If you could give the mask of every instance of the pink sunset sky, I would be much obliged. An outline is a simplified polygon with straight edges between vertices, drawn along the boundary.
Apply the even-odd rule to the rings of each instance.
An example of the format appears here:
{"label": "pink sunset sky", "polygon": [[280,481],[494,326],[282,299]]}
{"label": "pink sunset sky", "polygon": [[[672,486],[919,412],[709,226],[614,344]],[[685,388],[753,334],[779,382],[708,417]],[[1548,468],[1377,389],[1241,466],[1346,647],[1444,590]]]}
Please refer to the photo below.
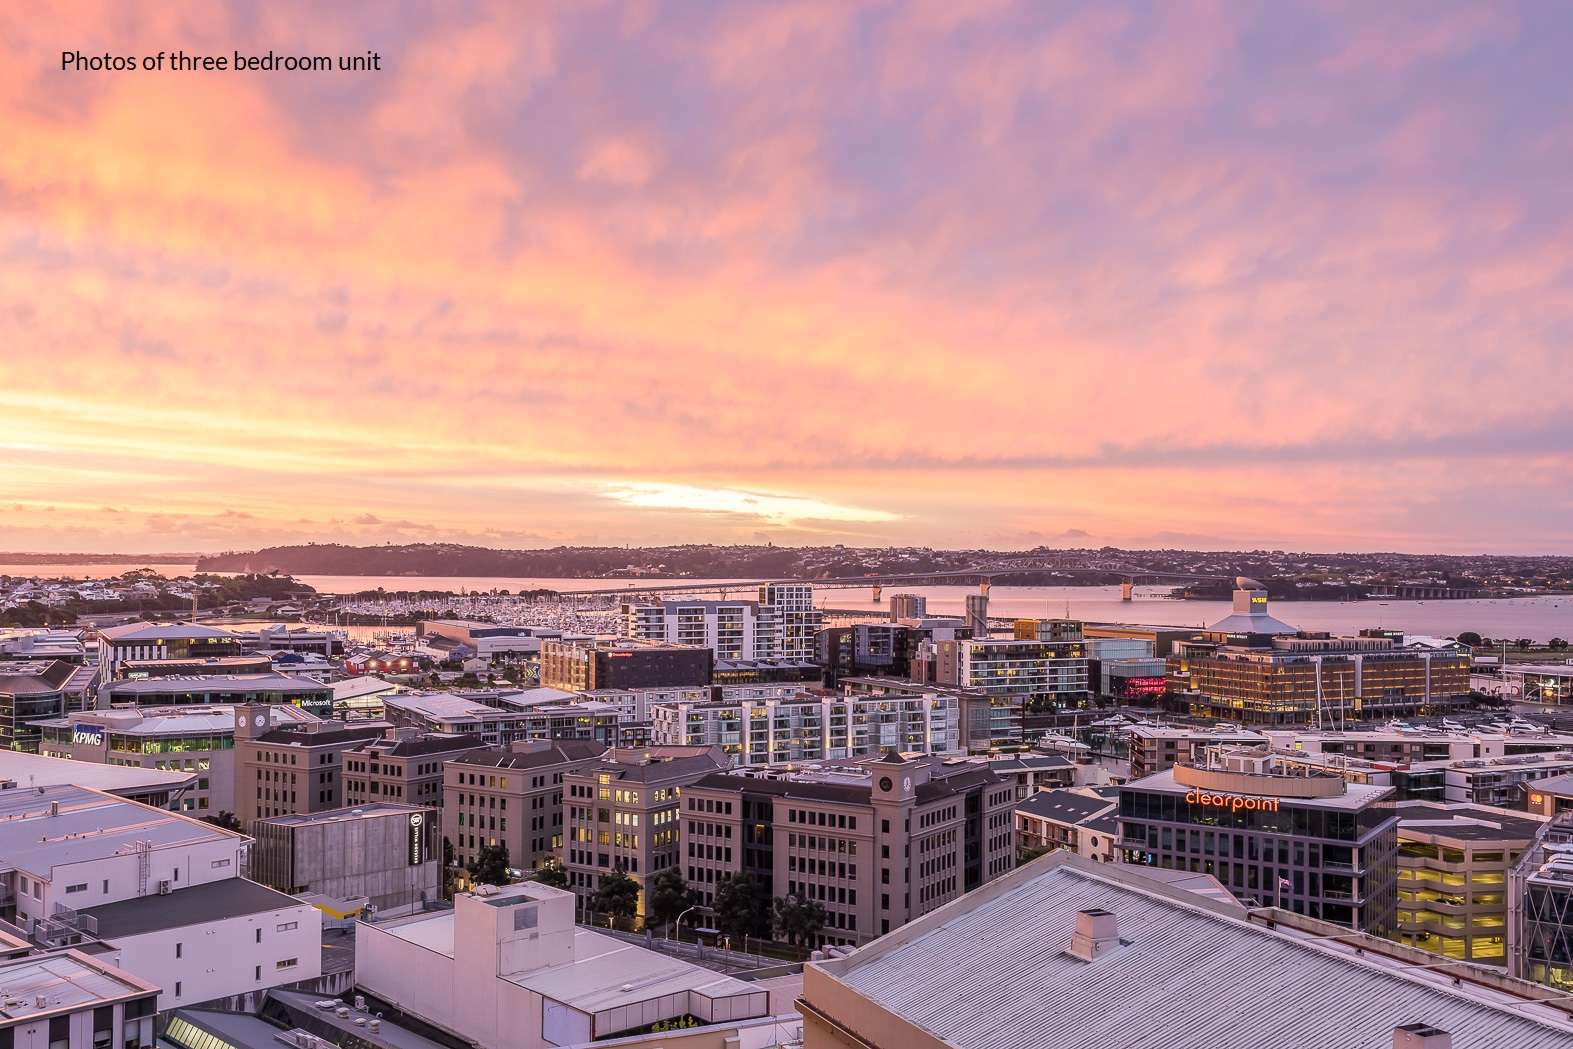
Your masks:
{"label": "pink sunset sky", "polygon": [[[0,26],[0,550],[204,551],[306,541],[450,541],[502,546],[710,541],[978,546],[1093,545],[1573,552],[1573,93],[1573,4],[791,2],[491,4],[121,3],[9,4]],[[61,50],[136,55],[167,51],[382,55],[376,74],[61,72]]]}

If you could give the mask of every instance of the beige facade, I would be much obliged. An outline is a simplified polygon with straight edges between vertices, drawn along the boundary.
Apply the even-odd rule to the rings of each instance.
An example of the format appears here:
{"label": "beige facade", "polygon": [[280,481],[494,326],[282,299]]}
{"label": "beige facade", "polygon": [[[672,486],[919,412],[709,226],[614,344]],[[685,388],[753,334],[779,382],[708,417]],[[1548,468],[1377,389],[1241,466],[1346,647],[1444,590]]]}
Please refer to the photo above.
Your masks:
{"label": "beige facade", "polygon": [[605,748],[592,741],[569,740],[557,741],[534,740],[517,742],[508,747],[476,750],[446,762],[442,769],[442,834],[453,845],[455,862],[465,865],[477,859],[482,846],[506,845],[511,866],[526,870],[554,857],[563,843],[563,784],[566,775],[597,763]]}
{"label": "beige facade", "polygon": [[338,721],[318,721],[270,728],[266,705],[244,704],[234,706],[235,815],[243,828],[256,819],[293,814],[308,814],[339,808],[344,805],[343,753],[380,737],[387,726],[381,722],[351,725]]}
{"label": "beige facade", "polygon": [[819,938],[822,943],[864,943],[1012,869],[1014,863],[1013,786],[979,762],[928,757],[907,760],[893,753],[863,762],[712,775],[683,792],[684,874],[706,905],[714,902],[717,886],[728,877],[746,872],[772,896],[793,895],[822,904],[829,918]]}
{"label": "beige facade", "polygon": [[345,754],[343,771],[345,804],[350,806],[389,802],[439,809],[444,805],[443,766],[445,761],[486,749],[478,740],[458,735],[421,734],[411,729],[390,729],[382,738],[372,740]]}
{"label": "beige facade", "polygon": [[640,884],[639,915],[645,911],[644,883],[651,873],[680,864],[679,794],[696,781],[729,765],[719,747],[661,746],[637,749],[621,748],[608,751],[597,761],[564,777],[564,839],[561,854],[571,888],[583,901],[595,893],[604,875],[620,870]]}

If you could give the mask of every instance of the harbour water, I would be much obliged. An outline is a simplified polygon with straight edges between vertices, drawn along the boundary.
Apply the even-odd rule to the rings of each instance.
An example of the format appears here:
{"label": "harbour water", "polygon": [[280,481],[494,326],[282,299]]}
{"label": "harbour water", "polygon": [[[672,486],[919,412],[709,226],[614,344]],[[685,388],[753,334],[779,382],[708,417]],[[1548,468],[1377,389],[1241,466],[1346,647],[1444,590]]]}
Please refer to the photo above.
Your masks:
{"label": "harbour water", "polygon": [[[1573,638],[1573,596],[1547,596],[1526,598],[1411,601],[1275,601],[1274,615],[1302,629],[1348,633],[1371,627],[1392,628],[1415,634],[1454,636],[1466,630],[1495,638],[1528,638],[1541,643],[1554,637]],[[1119,587],[1015,587],[996,584],[991,592],[990,615],[998,617],[1067,616],[1088,621],[1201,626],[1228,614],[1228,602],[1172,599],[1166,587],[1137,587],[1133,601],[1121,601]],[[339,594],[374,591],[424,590],[462,592],[553,590],[565,593],[632,586],[648,586],[660,581],[645,579],[587,579],[491,577],[361,576],[300,576],[300,581],[323,593]],[[821,591],[816,600],[826,608],[873,611],[884,606],[892,592],[908,592],[924,595],[933,614],[961,614],[966,596],[977,591],[971,586],[886,587],[877,606],[870,588]],[[37,564],[33,565],[0,565],[0,574],[101,579],[144,566],[169,576],[191,574],[192,564]],[[732,597],[745,596],[745,590],[733,589]],[[678,580],[685,585],[700,580]]]}

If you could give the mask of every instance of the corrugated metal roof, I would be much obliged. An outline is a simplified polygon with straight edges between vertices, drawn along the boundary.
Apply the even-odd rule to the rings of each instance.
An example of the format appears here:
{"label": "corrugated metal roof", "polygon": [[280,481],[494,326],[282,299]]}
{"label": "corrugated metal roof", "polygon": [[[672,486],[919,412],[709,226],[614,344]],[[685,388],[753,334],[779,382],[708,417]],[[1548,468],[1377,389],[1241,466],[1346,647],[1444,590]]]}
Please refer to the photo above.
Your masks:
{"label": "corrugated metal roof", "polygon": [[[1413,974],[1386,960],[1353,956],[1061,864],[1011,890],[966,909],[911,942],[881,953],[874,947],[864,965],[851,955],[838,979],[901,1017],[964,1049],[1103,1049],[1114,1045],[1127,1049],[1319,1049],[1390,1049],[1395,1026],[1423,1020],[1452,1033],[1454,1049],[1544,1049],[1573,1046],[1573,1025],[1537,1020],[1493,1003],[1476,990],[1460,991]],[[1096,908],[1116,913],[1125,943],[1089,964],[1065,954],[1079,911]]]}

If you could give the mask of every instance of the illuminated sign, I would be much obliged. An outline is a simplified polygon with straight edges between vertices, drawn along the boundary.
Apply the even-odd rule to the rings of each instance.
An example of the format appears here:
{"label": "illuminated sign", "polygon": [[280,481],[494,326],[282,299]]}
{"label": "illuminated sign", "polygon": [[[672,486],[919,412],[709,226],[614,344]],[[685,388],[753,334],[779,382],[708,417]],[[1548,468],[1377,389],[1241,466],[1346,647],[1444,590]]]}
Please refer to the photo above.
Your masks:
{"label": "illuminated sign", "polygon": [[419,865],[425,861],[425,836],[423,832],[425,817],[424,813],[411,813],[408,818],[408,865],[413,866]]}
{"label": "illuminated sign", "polygon": [[79,724],[73,726],[71,743],[76,744],[84,744],[94,746],[102,746],[104,742],[104,730],[102,726]]}
{"label": "illuminated sign", "polygon": [[1263,595],[1253,595],[1251,598],[1251,605],[1257,605],[1266,606],[1268,602],[1267,596]]}
{"label": "illuminated sign", "polygon": [[1141,676],[1121,679],[1123,683],[1118,690],[1124,696],[1154,696],[1161,695],[1167,691],[1167,683],[1165,678],[1161,676]]}
{"label": "illuminated sign", "polygon": [[1193,789],[1184,794],[1184,799],[1188,804],[1231,809],[1231,811],[1257,811],[1278,812],[1280,804],[1280,799],[1252,797],[1228,794],[1217,794]]}

